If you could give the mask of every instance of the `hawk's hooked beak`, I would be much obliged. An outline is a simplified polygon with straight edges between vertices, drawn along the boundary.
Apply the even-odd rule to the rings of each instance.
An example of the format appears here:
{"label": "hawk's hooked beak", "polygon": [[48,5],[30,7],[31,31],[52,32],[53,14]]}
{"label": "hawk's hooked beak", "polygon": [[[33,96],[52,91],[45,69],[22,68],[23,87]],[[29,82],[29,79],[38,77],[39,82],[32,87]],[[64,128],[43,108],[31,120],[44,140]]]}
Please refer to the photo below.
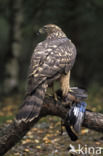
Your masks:
{"label": "hawk's hooked beak", "polygon": [[37,31],[37,35],[44,34],[46,33],[45,28],[40,28],[38,32]]}

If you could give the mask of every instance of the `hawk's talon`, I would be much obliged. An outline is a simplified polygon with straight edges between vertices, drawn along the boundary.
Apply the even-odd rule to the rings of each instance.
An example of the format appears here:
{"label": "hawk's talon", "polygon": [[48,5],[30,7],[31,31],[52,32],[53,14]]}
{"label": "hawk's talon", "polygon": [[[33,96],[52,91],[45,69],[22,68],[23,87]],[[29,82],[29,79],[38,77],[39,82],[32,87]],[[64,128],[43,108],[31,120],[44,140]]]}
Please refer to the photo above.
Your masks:
{"label": "hawk's talon", "polygon": [[53,97],[56,102],[58,101],[58,97],[56,93],[53,93]]}

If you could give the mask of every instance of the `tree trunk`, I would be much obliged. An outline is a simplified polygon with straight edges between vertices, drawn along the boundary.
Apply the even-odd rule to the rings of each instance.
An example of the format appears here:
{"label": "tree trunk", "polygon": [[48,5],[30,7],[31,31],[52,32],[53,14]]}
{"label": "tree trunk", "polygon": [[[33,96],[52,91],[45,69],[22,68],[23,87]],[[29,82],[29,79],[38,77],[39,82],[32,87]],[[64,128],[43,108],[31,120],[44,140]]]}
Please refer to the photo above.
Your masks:
{"label": "tree trunk", "polygon": [[9,93],[15,89],[19,88],[18,87],[19,81],[19,59],[21,51],[21,43],[22,37],[21,32],[22,16],[22,7],[21,9],[22,4],[22,0],[10,0],[9,3],[9,8],[10,12],[9,21],[10,28],[9,35],[9,47],[8,52],[6,56],[5,73],[4,72],[5,76],[4,83],[3,89],[4,87],[4,93]]}

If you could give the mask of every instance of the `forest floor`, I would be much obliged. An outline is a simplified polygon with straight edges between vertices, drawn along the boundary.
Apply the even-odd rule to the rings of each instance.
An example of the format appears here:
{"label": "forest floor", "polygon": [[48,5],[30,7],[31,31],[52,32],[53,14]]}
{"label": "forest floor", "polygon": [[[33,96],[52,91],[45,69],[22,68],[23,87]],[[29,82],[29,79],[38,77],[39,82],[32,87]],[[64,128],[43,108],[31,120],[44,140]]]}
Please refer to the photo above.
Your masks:
{"label": "forest floor", "polygon": [[[68,136],[65,130],[65,128],[63,133],[62,136],[60,132],[61,128],[61,119],[55,116],[48,116],[44,118],[43,118],[28,132],[26,136],[8,152],[4,155],[7,156],[69,156],[70,154],[69,148],[70,144],[76,149],[80,148],[79,147],[79,146],[83,149],[84,153],[91,147],[95,148],[93,150],[92,148],[89,155],[83,154],[86,156],[94,156],[99,154],[95,153],[98,152],[97,149],[98,147],[102,147],[103,148],[103,134],[84,128],[82,128],[81,133],[79,136],[79,140],[75,142],[72,142]],[[7,126],[7,124],[11,123],[13,119],[18,108],[18,107],[23,99],[22,98],[20,95],[15,95],[17,96],[4,97],[1,102],[0,105],[0,130],[3,127]],[[89,105],[89,109],[100,111],[102,106],[97,108],[96,109],[95,103],[93,107],[92,103],[90,107]],[[99,155],[102,156],[103,154],[103,149],[101,155],[100,153]],[[93,101],[91,97],[89,100],[89,103],[91,99]],[[97,101],[100,102],[101,104],[101,101]],[[94,155],[93,153],[94,151]]]}

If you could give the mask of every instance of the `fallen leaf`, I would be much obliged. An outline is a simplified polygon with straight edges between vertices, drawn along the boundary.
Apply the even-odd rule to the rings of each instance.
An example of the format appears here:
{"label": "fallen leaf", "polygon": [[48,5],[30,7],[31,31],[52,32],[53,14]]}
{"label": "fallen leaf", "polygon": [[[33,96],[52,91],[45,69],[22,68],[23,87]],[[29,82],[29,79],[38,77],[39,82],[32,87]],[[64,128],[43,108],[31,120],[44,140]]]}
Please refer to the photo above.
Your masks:
{"label": "fallen leaf", "polygon": [[97,145],[100,145],[100,142],[96,142]]}
{"label": "fallen leaf", "polygon": [[29,149],[25,148],[27,149],[24,149],[25,152],[29,152]]}
{"label": "fallen leaf", "polygon": [[35,143],[39,143],[40,141],[36,139],[35,140],[34,139]]}
{"label": "fallen leaf", "polygon": [[27,140],[23,140],[22,143],[23,144],[30,143],[32,141],[29,139],[25,139]]}
{"label": "fallen leaf", "polygon": [[89,133],[87,132],[90,130],[86,129],[83,129],[82,131],[81,129],[81,134]]}
{"label": "fallen leaf", "polygon": [[41,146],[36,146],[37,149],[41,149]]}

